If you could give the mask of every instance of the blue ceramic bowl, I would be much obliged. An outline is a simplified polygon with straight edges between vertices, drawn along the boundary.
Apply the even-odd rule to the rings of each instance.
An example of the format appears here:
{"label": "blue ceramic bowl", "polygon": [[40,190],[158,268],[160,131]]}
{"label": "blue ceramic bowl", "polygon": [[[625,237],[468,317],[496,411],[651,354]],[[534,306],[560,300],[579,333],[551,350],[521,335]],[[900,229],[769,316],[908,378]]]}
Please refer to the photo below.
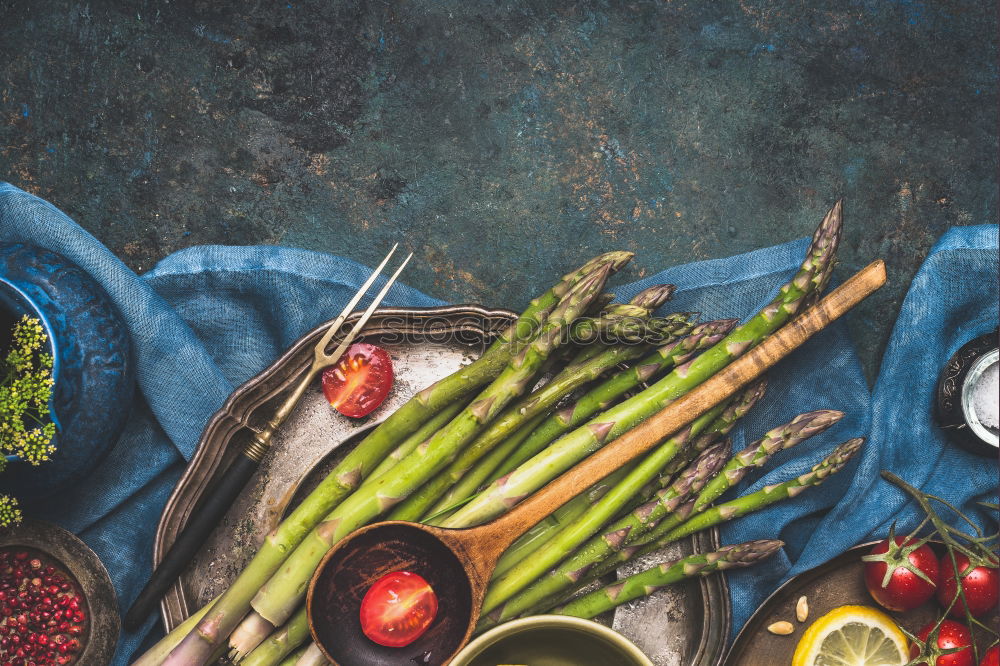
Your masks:
{"label": "blue ceramic bowl", "polygon": [[103,288],[78,266],[60,255],[36,246],[17,243],[0,243],[0,345],[6,346],[12,325],[25,314],[39,319],[48,337],[53,357],[54,392],[50,403],[51,415],[58,428],[54,443],[57,449],[51,460],[35,467],[14,458],[0,476],[0,489],[26,501],[42,498],[83,479],[99,464],[117,441],[129,412],[134,390],[134,373],[128,332],[120,313]]}

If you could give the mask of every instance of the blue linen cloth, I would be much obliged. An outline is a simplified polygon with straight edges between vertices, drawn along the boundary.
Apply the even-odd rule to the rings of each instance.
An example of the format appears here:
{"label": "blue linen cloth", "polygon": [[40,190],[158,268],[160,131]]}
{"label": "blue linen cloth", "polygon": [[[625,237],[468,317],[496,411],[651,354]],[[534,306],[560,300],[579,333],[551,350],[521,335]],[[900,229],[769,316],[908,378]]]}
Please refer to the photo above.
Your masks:
{"label": "blue linen cloth", "polygon": [[[151,572],[151,543],[162,508],[191,454],[205,423],[235,387],[258,373],[297,338],[337,313],[367,276],[370,270],[344,258],[284,247],[194,247],[166,257],[150,272],[138,277],[98,241],[52,205],[5,183],[0,185],[0,241],[32,242],[67,256],[97,278],[121,309],[136,346],[138,395],[126,429],[109,458],[87,484],[48,505],[27,507],[29,515],[58,522],[81,536],[108,566],[122,609],[128,607]],[[963,342],[997,327],[997,225],[952,229],[938,242],[915,279],[894,330],[874,391],[870,393],[842,321],[817,336],[770,373],[768,394],[734,433],[734,447],[740,447],[800,412],[822,408],[842,409],[848,415],[829,431],[777,456],[763,471],[744,480],[735,492],[741,493],[800,474],[848,437],[869,434],[869,442],[847,469],[799,497],[743,518],[722,530],[724,543],[778,536],[789,544],[779,556],[756,568],[730,574],[734,632],[780,582],[858,543],[883,534],[894,517],[903,528],[913,526],[917,513],[901,494],[878,477],[879,469],[890,468],[914,484],[951,500],[985,522],[993,520],[974,508],[975,500],[996,499],[997,462],[964,452],[945,442],[931,422],[931,396],[939,368]],[[679,285],[670,309],[700,311],[704,318],[752,315],[797,268],[808,240],[800,240],[734,257],[676,267],[614,290],[623,300],[652,283],[669,282]],[[138,633],[121,635],[114,664],[127,664],[142,641],[161,630],[152,617]],[[398,283],[384,300],[387,306],[433,306],[442,302]]]}

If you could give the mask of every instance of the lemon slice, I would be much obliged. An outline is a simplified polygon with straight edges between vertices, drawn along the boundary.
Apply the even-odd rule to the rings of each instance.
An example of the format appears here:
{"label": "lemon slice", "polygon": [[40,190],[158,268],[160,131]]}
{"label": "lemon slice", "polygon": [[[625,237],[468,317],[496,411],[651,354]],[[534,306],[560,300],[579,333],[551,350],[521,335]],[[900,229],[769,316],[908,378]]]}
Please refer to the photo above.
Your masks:
{"label": "lemon slice", "polygon": [[903,666],[909,661],[907,640],[893,620],[881,611],[865,606],[848,605],[834,609],[813,622],[802,636],[797,646],[793,657],[792,666]]}

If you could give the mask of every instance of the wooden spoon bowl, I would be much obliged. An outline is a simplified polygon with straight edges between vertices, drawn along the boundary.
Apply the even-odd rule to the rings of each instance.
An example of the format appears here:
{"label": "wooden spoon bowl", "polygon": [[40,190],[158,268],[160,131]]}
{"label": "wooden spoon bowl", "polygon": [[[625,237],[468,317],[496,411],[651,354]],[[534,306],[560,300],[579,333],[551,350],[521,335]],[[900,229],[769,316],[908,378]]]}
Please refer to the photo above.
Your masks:
{"label": "wooden spoon bowl", "polygon": [[[317,643],[333,663],[397,666],[401,663],[443,663],[455,655],[468,640],[478,613],[474,604],[474,587],[461,560],[447,541],[437,537],[445,531],[405,522],[394,521],[375,524],[358,530],[327,553],[310,584],[307,598],[310,626]],[[438,598],[439,606],[438,617],[429,630],[413,643],[403,648],[385,647],[370,640],[362,633],[359,610],[365,593],[382,575],[402,570],[418,574],[430,584]]]}

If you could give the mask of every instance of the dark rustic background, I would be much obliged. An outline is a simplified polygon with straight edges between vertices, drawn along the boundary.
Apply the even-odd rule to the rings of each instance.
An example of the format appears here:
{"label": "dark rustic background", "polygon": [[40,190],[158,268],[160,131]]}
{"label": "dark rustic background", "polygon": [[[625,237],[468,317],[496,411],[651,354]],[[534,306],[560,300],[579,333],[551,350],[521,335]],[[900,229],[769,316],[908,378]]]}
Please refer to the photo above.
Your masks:
{"label": "dark rustic background", "polygon": [[600,251],[622,247],[638,253],[626,281],[675,263],[733,254],[807,235],[836,198],[845,197],[848,223],[840,276],[881,255],[888,261],[892,283],[852,317],[852,332],[871,378],[909,281],[934,240],[950,226],[997,221],[997,20],[995,3],[964,0],[780,0],[620,2],[328,2],[147,2],[0,0],[0,178],[53,201],[141,273],[167,254],[191,245],[277,243],[330,252],[373,264],[396,239],[418,256],[404,279],[439,298],[518,308],[563,270]]}

